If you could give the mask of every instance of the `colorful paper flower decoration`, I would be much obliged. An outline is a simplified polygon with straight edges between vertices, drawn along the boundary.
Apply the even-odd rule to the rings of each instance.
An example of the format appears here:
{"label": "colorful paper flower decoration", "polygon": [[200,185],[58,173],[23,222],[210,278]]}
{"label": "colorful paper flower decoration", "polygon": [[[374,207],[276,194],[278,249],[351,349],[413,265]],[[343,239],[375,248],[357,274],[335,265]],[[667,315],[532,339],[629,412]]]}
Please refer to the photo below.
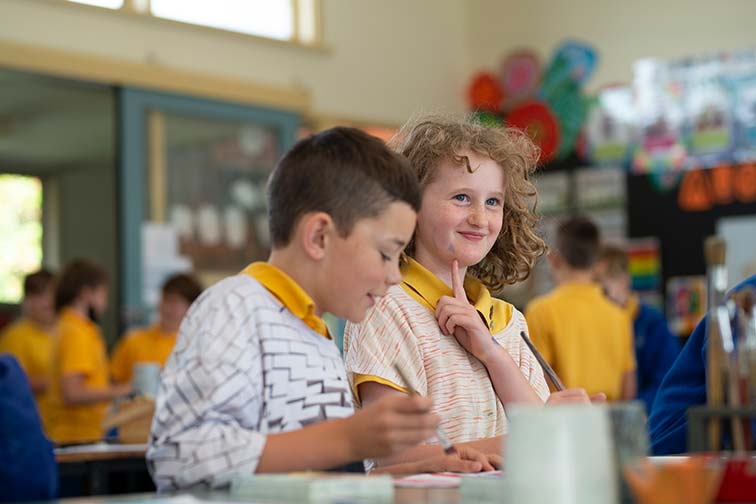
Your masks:
{"label": "colorful paper flower decoration", "polygon": [[468,90],[468,95],[470,106],[473,110],[478,110],[499,111],[504,97],[502,88],[496,76],[488,72],[479,72],[473,79]]}
{"label": "colorful paper flower decoration", "polygon": [[541,162],[546,162],[554,158],[560,143],[560,130],[557,118],[544,102],[534,100],[523,102],[512,110],[506,117],[506,122],[510,125],[523,130],[541,148]]}
{"label": "colorful paper flower decoration", "polygon": [[527,50],[521,50],[511,53],[505,57],[501,65],[501,81],[507,100],[513,103],[526,98],[530,98],[536,95],[541,76],[541,72],[540,63],[537,55],[533,51]]}

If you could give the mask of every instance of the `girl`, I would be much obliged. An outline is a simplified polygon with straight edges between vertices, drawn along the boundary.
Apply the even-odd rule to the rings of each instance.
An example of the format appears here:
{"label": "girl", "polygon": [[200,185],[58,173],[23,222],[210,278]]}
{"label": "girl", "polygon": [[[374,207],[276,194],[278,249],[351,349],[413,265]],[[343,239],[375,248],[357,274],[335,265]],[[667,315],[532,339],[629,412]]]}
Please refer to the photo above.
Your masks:
{"label": "girl", "polygon": [[[511,305],[490,295],[507,285],[525,279],[546,246],[535,230],[538,219],[529,204],[537,195],[529,177],[535,167],[537,152],[531,141],[517,129],[489,129],[469,120],[458,121],[439,117],[428,117],[403,126],[393,146],[411,160],[424,194],[414,236],[407,248],[402,271],[403,281],[380,299],[360,325],[348,324],[344,335],[345,360],[355,395],[364,406],[388,394],[407,393],[411,388],[433,399],[436,412],[443,418],[442,427],[454,443],[489,453],[499,453],[506,424],[505,405],[512,403],[542,403],[549,399],[549,391],[540,366],[519,335],[528,328],[523,315]],[[384,462],[408,461],[438,453],[439,446],[420,446]],[[557,393],[550,402],[589,402],[584,390],[578,389]],[[404,383],[395,367],[401,367],[413,383]]]}

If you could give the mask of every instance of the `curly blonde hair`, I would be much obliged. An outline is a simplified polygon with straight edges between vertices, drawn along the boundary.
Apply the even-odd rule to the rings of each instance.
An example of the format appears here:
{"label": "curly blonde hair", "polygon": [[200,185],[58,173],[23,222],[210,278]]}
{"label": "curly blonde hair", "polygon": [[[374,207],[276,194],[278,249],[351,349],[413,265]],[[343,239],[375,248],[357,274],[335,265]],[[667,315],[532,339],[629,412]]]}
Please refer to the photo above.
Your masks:
{"label": "curly blonde hair", "polygon": [[[493,292],[500,292],[506,285],[525,280],[529,275],[536,261],[547,249],[545,242],[535,231],[539,218],[535,212],[537,204],[537,190],[529,178],[535,169],[539,154],[538,149],[522,131],[512,128],[488,128],[471,116],[459,117],[431,115],[413,119],[404,125],[389,143],[391,147],[409,159],[417,175],[422,191],[433,181],[437,169],[443,162],[449,160],[472,173],[469,159],[463,152],[470,151],[489,158],[504,168],[505,191],[502,228],[492,248],[482,261],[468,269],[468,274],[480,280]],[[404,253],[414,258],[415,248],[414,235]]]}

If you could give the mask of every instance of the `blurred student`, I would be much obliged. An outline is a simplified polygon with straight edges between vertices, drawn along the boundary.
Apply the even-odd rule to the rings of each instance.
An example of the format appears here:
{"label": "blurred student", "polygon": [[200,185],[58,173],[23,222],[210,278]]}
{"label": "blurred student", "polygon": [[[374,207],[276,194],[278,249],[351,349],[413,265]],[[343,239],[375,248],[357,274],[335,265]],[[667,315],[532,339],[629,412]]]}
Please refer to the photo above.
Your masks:
{"label": "blurred student", "polygon": [[[686,342],[672,366],[662,381],[648,420],[648,427],[651,444],[651,450],[654,455],[668,455],[687,452],[688,418],[688,408],[707,404],[706,378],[707,346],[708,342],[707,329],[707,315],[698,324]],[[744,289],[756,289],[756,275],[752,275],[733,288],[731,292],[737,292]],[[756,429],[753,428],[754,442],[756,442]]]}
{"label": "blurred student", "polygon": [[49,271],[43,269],[26,276],[24,280],[24,298],[21,305],[21,317],[0,334],[0,353],[7,352],[14,355],[26,374],[32,391],[40,407],[40,398],[48,386],[53,346],[53,331],[55,320],[54,297],[54,275]]}
{"label": "blurred student", "polygon": [[45,436],[26,375],[15,357],[9,354],[2,354],[0,358],[0,502],[42,501],[57,498],[58,474],[52,444]]}
{"label": "blurred student", "polygon": [[604,392],[610,401],[635,398],[636,392],[635,365],[631,324],[621,309],[605,297],[599,284],[595,283],[593,270],[599,254],[599,231],[593,222],[584,217],[575,217],[562,222],[557,229],[555,247],[547,256],[556,288],[550,293],[535,299],[528,305],[525,314],[533,342],[568,388],[583,387],[590,394]]}
{"label": "blurred student", "polygon": [[126,335],[118,344],[113,352],[111,360],[111,376],[116,383],[130,383],[133,375],[135,365],[145,363],[157,363],[162,368],[165,364],[175,344],[180,324],[192,303],[202,293],[202,287],[192,276],[185,274],[176,274],[167,279],[162,287],[162,293],[159,309],[159,317],[157,322],[149,327],[135,330]]}
{"label": "blurred student", "polygon": [[676,338],[671,332],[663,315],[652,307],[640,302],[637,295],[632,292],[627,253],[619,247],[606,246],[602,248],[596,270],[597,278],[601,281],[606,295],[623,309],[633,325],[635,356],[637,367],[637,398],[643,401],[649,413],[662,380],[677,356],[679,348]]}
{"label": "blurred student", "polygon": [[46,421],[47,434],[58,444],[87,442],[101,439],[104,433],[102,425],[108,406],[113,399],[128,394],[131,388],[127,385],[111,385],[109,381],[108,363],[105,342],[97,322],[107,308],[109,283],[107,274],[101,267],[90,261],[79,259],[71,262],[62,272],[56,290],[55,303],[59,316],[51,382],[48,394],[49,417]]}

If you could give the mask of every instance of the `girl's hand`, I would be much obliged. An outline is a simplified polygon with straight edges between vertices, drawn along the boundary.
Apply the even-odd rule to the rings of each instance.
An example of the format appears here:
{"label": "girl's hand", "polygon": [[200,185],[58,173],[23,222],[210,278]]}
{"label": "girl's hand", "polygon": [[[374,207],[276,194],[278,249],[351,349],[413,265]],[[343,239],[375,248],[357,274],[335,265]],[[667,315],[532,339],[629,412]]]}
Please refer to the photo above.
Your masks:
{"label": "girl's hand", "polygon": [[459,273],[458,262],[456,258],[452,263],[451,275],[454,297],[444,296],[438,300],[435,314],[441,330],[445,335],[454,335],[461,346],[481,361],[485,362],[487,356],[497,347],[496,343],[475,307],[469,303]]}
{"label": "girl's hand", "polygon": [[402,463],[380,467],[373,471],[374,474],[386,473],[395,474],[450,472],[471,473],[496,470],[502,467],[503,460],[501,455],[495,454],[485,454],[469,447],[456,446],[457,454],[451,455],[442,455],[414,462]]}

